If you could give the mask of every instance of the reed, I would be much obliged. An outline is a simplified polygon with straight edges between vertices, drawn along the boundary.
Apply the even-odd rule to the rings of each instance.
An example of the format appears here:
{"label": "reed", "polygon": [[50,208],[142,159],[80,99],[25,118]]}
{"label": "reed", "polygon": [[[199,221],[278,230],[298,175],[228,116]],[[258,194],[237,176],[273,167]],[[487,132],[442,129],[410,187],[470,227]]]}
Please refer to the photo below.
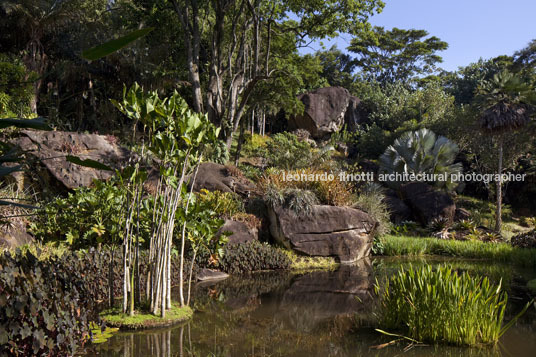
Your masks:
{"label": "reed", "polygon": [[409,269],[403,269],[385,281],[382,288],[376,281],[375,291],[380,297],[378,315],[381,327],[385,329],[402,329],[408,337],[425,343],[445,343],[457,345],[495,344],[499,338],[529,306],[529,305],[509,323],[503,326],[504,315],[508,299],[507,293],[502,290],[501,283],[494,285],[485,277],[474,277],[465,272],[461,274],[447,266],[441,266],[436,269],[426,266],[416,268],[410,265]]}

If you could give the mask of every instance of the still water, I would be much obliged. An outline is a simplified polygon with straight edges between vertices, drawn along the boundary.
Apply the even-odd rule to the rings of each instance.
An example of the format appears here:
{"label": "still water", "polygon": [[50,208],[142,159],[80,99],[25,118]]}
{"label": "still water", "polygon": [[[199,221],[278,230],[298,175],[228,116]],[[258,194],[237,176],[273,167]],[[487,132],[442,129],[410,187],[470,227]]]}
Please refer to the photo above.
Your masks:
{"label": "still water", "polygon": [[536,356],[536,309],[531,308],[523,318],[503,336],[498,347],[473,348],[439,347],[430,346],[412,347],[405,343],[391,346],[378,350],[370,347],[388,342],[394,339],[380,334],[374,330],[374,308],[373,283],[410,264],[449,264],[458,269],[488,276],[497,283],[501,278],[509,293],[508,319],[516,313],[526,301],[526,292],[521,288],[526,280],[536,277],[535,271],[515,269],[509,266],[470,261],[376,258],[372,260],[363,260],[352,266],[343,266],[334,271],[290,272],[268,272],[231,278],[218,282],[200,284],[195,287],[194,308],[196,312],[191,322],[170,328],[118,334],[103,344],[86,348],[85,355],[134,357],[139,356],[171,357],[175,356],[398,356]]}

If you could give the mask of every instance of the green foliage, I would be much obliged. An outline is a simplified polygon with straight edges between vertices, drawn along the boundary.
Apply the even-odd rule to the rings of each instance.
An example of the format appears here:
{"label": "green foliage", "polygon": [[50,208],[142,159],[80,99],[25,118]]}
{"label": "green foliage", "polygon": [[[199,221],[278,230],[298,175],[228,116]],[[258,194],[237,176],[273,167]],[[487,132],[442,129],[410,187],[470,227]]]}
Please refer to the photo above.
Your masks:
{"label": "green foliage", "polygon": [[92,61],[100,59],[118,51],[129,44],[146,35],[154,29],[152,28],[146,28],[133,31],[124,36],[118,38],[107,42],[90,49],[82,52],[82,56],[84,59]]}
{"label": "green foliage", "polygon": [[197,194],[197,202],[198,202],[216,213],[217,216],[222,218],[229,219],[236,214],[240,212],[244,212],[244,207],[243,203],[240,199],[236,193],[216,191],[212,192],[204,189]]}
{"label": "green foliage", "polygon": [[402,328],[409,337],[423,342],[444,343],[459,345],[471,345],[495,343],[503,333],[501,328],[508,298],[506,293],[501,291],[501,286],[493,286],[487,278],[474,278],[465,272],[460,275],[449,267],[445,266],[434,269],[430,266],[415,268],[410,266],[408,270],[402,270],[387,280],[383,289],[376,283],[375,290],[381,299],[379,313],[381,327],[389,329]]}
{"label": "green foliage", "polygon": [[[395,173],[408,174],[430,174],[447,175],[446,181],[436,180],[433,184],[437,187],[452,190],[457,187],[458,183],[452,180],[451,176],[462,172],[462,166],[460,163],[454,164],[458,150],[458,146],[446,138],[442,136],[437,137],[433,132],[427,129],[422,129],[418,131],[405,133],[390,146],[380,158],[380,174],[391,174]],[[397,188],[402,182],[398,181],[389,181],[388,183]]]}
{"label": "green foliage", "polygon": [[361,68],[365,78],[376,80],[382,83],[393,83],[397,81],[407,82],[414,79],[420,75],[432,73],[436,70],[436,64],[442,62],[442,58],[435,52],[447,49],[448,44],[433,36],[427,38],[428,31],[412,29],[407,30],[395,28],[386,31],[383,27],[375,26],[372,30],[359,32],[356,37],[352,39],[348,49],[359,56],[355,61],[356,66]]}
{"label": "green foliage", "polygon": [[287,269],[291,267],[291,262],[289,258],[283,250],[274,247],[266,243],[261,243],[257,241],[240,244],[230,244],[225,247],[223,256],[219,261],[219,267],[224,271],[231,274],[237,274],[246,273],[263,270],[272,270]]}
{"label": "green foliage", "polygon": [[422,342],[441,343],[464,345],[492,344],[497,342],[499,338],[511,325],[510,323],[503,327],[503,321],[507,300],[507,294],[502,290],[501,285],[493,286],[487,277],[474,277],[465,272],[461,274],[447,266],[441,266],[436,269],[429,265],[418,268],[411,266],[407,270],[403,269],[387,280],[382,288],[376,282],[375,291],[380,297],[379,314],[381,326],[390,329],[401,328],[407,336]]}
{"label": "green foliage", "polygon": [[113,334],[119,330],[119,328],[116,328],[106,327],[103,329],[96,323],[91,321],[89,325],[90,329],[91,341],[93,344],[97,344],[106,342],[107,340],[113,336]]}
{"label": "green foliage", "polygon": [[187,306],[181,307],[177,304],[172,304],[165,317],[156,316],[147,311],[141,311],[133,316],[123,313],[119,308],[106,310],[100,313],[100,317],[107,325],[119,328],[131,330],[164,327],[186,321],[192,318],[194,312]]}
{"label": "green foliage", "polygon": [[275,134],[266,144],[265,158],[267,158],[268,166],[286,170],[299,169],[310,167],[314,160],[314,154],[313,149],[309,143],[300,140],[294,135],[287,132]]}
{"label": "green foliage", "polygon": [[288,188],[280,190],[272,186],[267,189],[264,197],[265,201],[269,206],[274,207],[282,206],[284,208],[288,209],[297,216],[308,216],[312,214],[313,206],[320,203],[314,193],[310,191],[296,188]]}
{"label": "green foliage", "polygon": [[85,283],[85,271],[81,270],[78,258],[75,254],[65,254],[60,257],[51,257],[41,260],[29,253],[23,254],[19,250],[14,254],[6,252],[0,256],[0,354],[13,356],[46,355],[74,355],[77,347],[89,338],[89,320],[94,309],[96,301],[90,286]]}
{"label": "green foliage", "polygon": [[437,255],[457,257],[473,259],[484,259],[496,262],[505,262],[516,265],[526,267],[536,267],[536,249],[526,249],[514,247],[507,243],[488,243],[476,240],[461,241],[457,240],[447,240],[432,238],[387,235],[383,237],[384,243],[384,250],[383,254],[387,256],[412,256]]}
{"label": "green foliage", "polygon": [[[355,82],[353,93],[361,99],[362,110],[366,113],[366,120],[357,129],[356,137],[353,141],[359,155],[371,159],[377,159],[392,142],[406,131],[411,131],[426,127],[431,129],[442,135],[455,135],[462,130],[459,117],[459,111],[454,105],[454,98],[450,95],[439,84],[431,84],[416,90],[412,90],[400,82],[383,86],[376,82],[369,83]],[[464,127],[462,132],[468,131]]]}
{"label": "green foliage", "polygon": [[354,206],[368,213],[372,218],[378,222],[378,226],[375,232],[375,236],[381,236],[389,232],[391,227],[390,214],[387,205],[384,201],[385,196],[382,188],[379,184],[373,183],[368,183],[362,188],[361,192],[357,195]]}
{"label": "green foliage", "polygon": [[0,118],[13,117],[27,117],[31,116],[30,101],[33,95],[33,90],[31,81],[35,76],[28,73],[25,67],[20,60],[14,59],[7,55],[0,53]]}
{"label": "green foliage", "polygon": [[[113,180],[106,182],[96,180],[93,187],[83,187],[76,189],[65,198],[57,198],[45,205],[44,209],[39,212],[38,218],[31,224],[31,232],[39,239],[46,241],[66,242],[76,248],[96,246],[97,243],[110,244],[121,244],[124,222],[124,213],[126,202],[126,190]],[[151,216],[146,205],[140,210],[140,226],[142,234],[142,239],[148,237]]]}

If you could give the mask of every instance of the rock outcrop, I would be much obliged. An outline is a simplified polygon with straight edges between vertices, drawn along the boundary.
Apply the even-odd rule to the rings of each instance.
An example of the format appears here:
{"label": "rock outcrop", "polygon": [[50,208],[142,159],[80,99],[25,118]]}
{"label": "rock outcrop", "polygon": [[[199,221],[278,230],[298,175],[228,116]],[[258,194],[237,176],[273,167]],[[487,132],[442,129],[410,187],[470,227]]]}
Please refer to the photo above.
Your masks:
{"label": "rock outcrop", "polygon": [[418,220],[421,224],[426,226],[436,219],[441,219],[446,221],[452,223],[454,219],[456,208],[455,204],[451,197],[445,192],[434,189],[433,187],[425,183],[419,182],[414,182],[403,185],[401,191],[405,202],[412,210],[414,218]]}
{"label": "rock outcrop", "polygon": [[345,123],[351,131],[360,121],[360,113],[358,109],[360,101],[357,97],[352,96],[347,89],[340,87],[327,87],[318,89],[312,92],[303,94],[298,97],[303,103],[305,107],[303,114],[294,116],[290,118],[289,125],[289,130],[304,129],[311,133],[312,137],[316,139],[320,139],[331,133],[339,131]]}
{"label": "rock outcrop", "polygon": [[41,163],[49,177],[68,189],[72,189],[90,185],[94,179],[106,180],[112,176],[114,172],[85,167],[66,161],[68,155],[75,156],[83,160],[88,159],[94,160],[114,168],[118,168],[127,164],[132,152],[116,144],[115,137],[102,135],[55,131],[37,131],[25,130],[20,137],[13,139],[12,143],[33,156]]}
{"label": "rock outcrop", "polygon": [[194,185],[194,191],[198,192],[203,189],[210,191],[234,192],[244,196],[248,196],[256,189],[255,184],[248,179],[236,168],[230,167],[215,163],[202,163],[199,167],[196,179]]}
{"label": "rock outcrop", "polygon": [[287,209],[281,207],[269,208],[270,231],[273,238],[288,248],[309,256],[335,256],[343,263],[351,263],[369,255],[372,244],[374,231],[378,224],[373,218],[363,211],[347,207],[341,207],[321,205],[315,205],[310,216],[297,216]]}
{"label": "rock outcrop", "polygon": [[258,230],[253,228],[248,227],[245,223],[237,221],[231,220],[226,220],[224,224],[218,231],[215,236],[217,237],[221,236],[224,232],[229,232],[232,234],[227,237],[229,244],[246,243],[254,240],[258,240]]}

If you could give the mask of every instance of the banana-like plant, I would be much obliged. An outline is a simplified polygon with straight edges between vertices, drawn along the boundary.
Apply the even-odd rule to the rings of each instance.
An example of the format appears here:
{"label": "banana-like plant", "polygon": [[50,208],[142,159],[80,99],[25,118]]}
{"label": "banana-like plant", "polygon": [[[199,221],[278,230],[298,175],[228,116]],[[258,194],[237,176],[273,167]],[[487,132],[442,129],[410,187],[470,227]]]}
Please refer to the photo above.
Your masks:
{"label": "banana-like plant", "polygon": [[[439,188],[445,189],[449,191],[455,189],[459,184],[452,179],[452,176],[462,172],[462,165],[454,162],[459,150],[457,145],[445,137],[436,135],[433,131],[425,128],[416,131],[406,132],[391,145],[386,150],[379,158],[380,167],[379,174],[395,174],[397,173],[410,175],[413,174],[446,175],[447,180],[437,180],[430,183]],[[390,186],[396,188],[405,182],[393,180],[385,182]]]}

